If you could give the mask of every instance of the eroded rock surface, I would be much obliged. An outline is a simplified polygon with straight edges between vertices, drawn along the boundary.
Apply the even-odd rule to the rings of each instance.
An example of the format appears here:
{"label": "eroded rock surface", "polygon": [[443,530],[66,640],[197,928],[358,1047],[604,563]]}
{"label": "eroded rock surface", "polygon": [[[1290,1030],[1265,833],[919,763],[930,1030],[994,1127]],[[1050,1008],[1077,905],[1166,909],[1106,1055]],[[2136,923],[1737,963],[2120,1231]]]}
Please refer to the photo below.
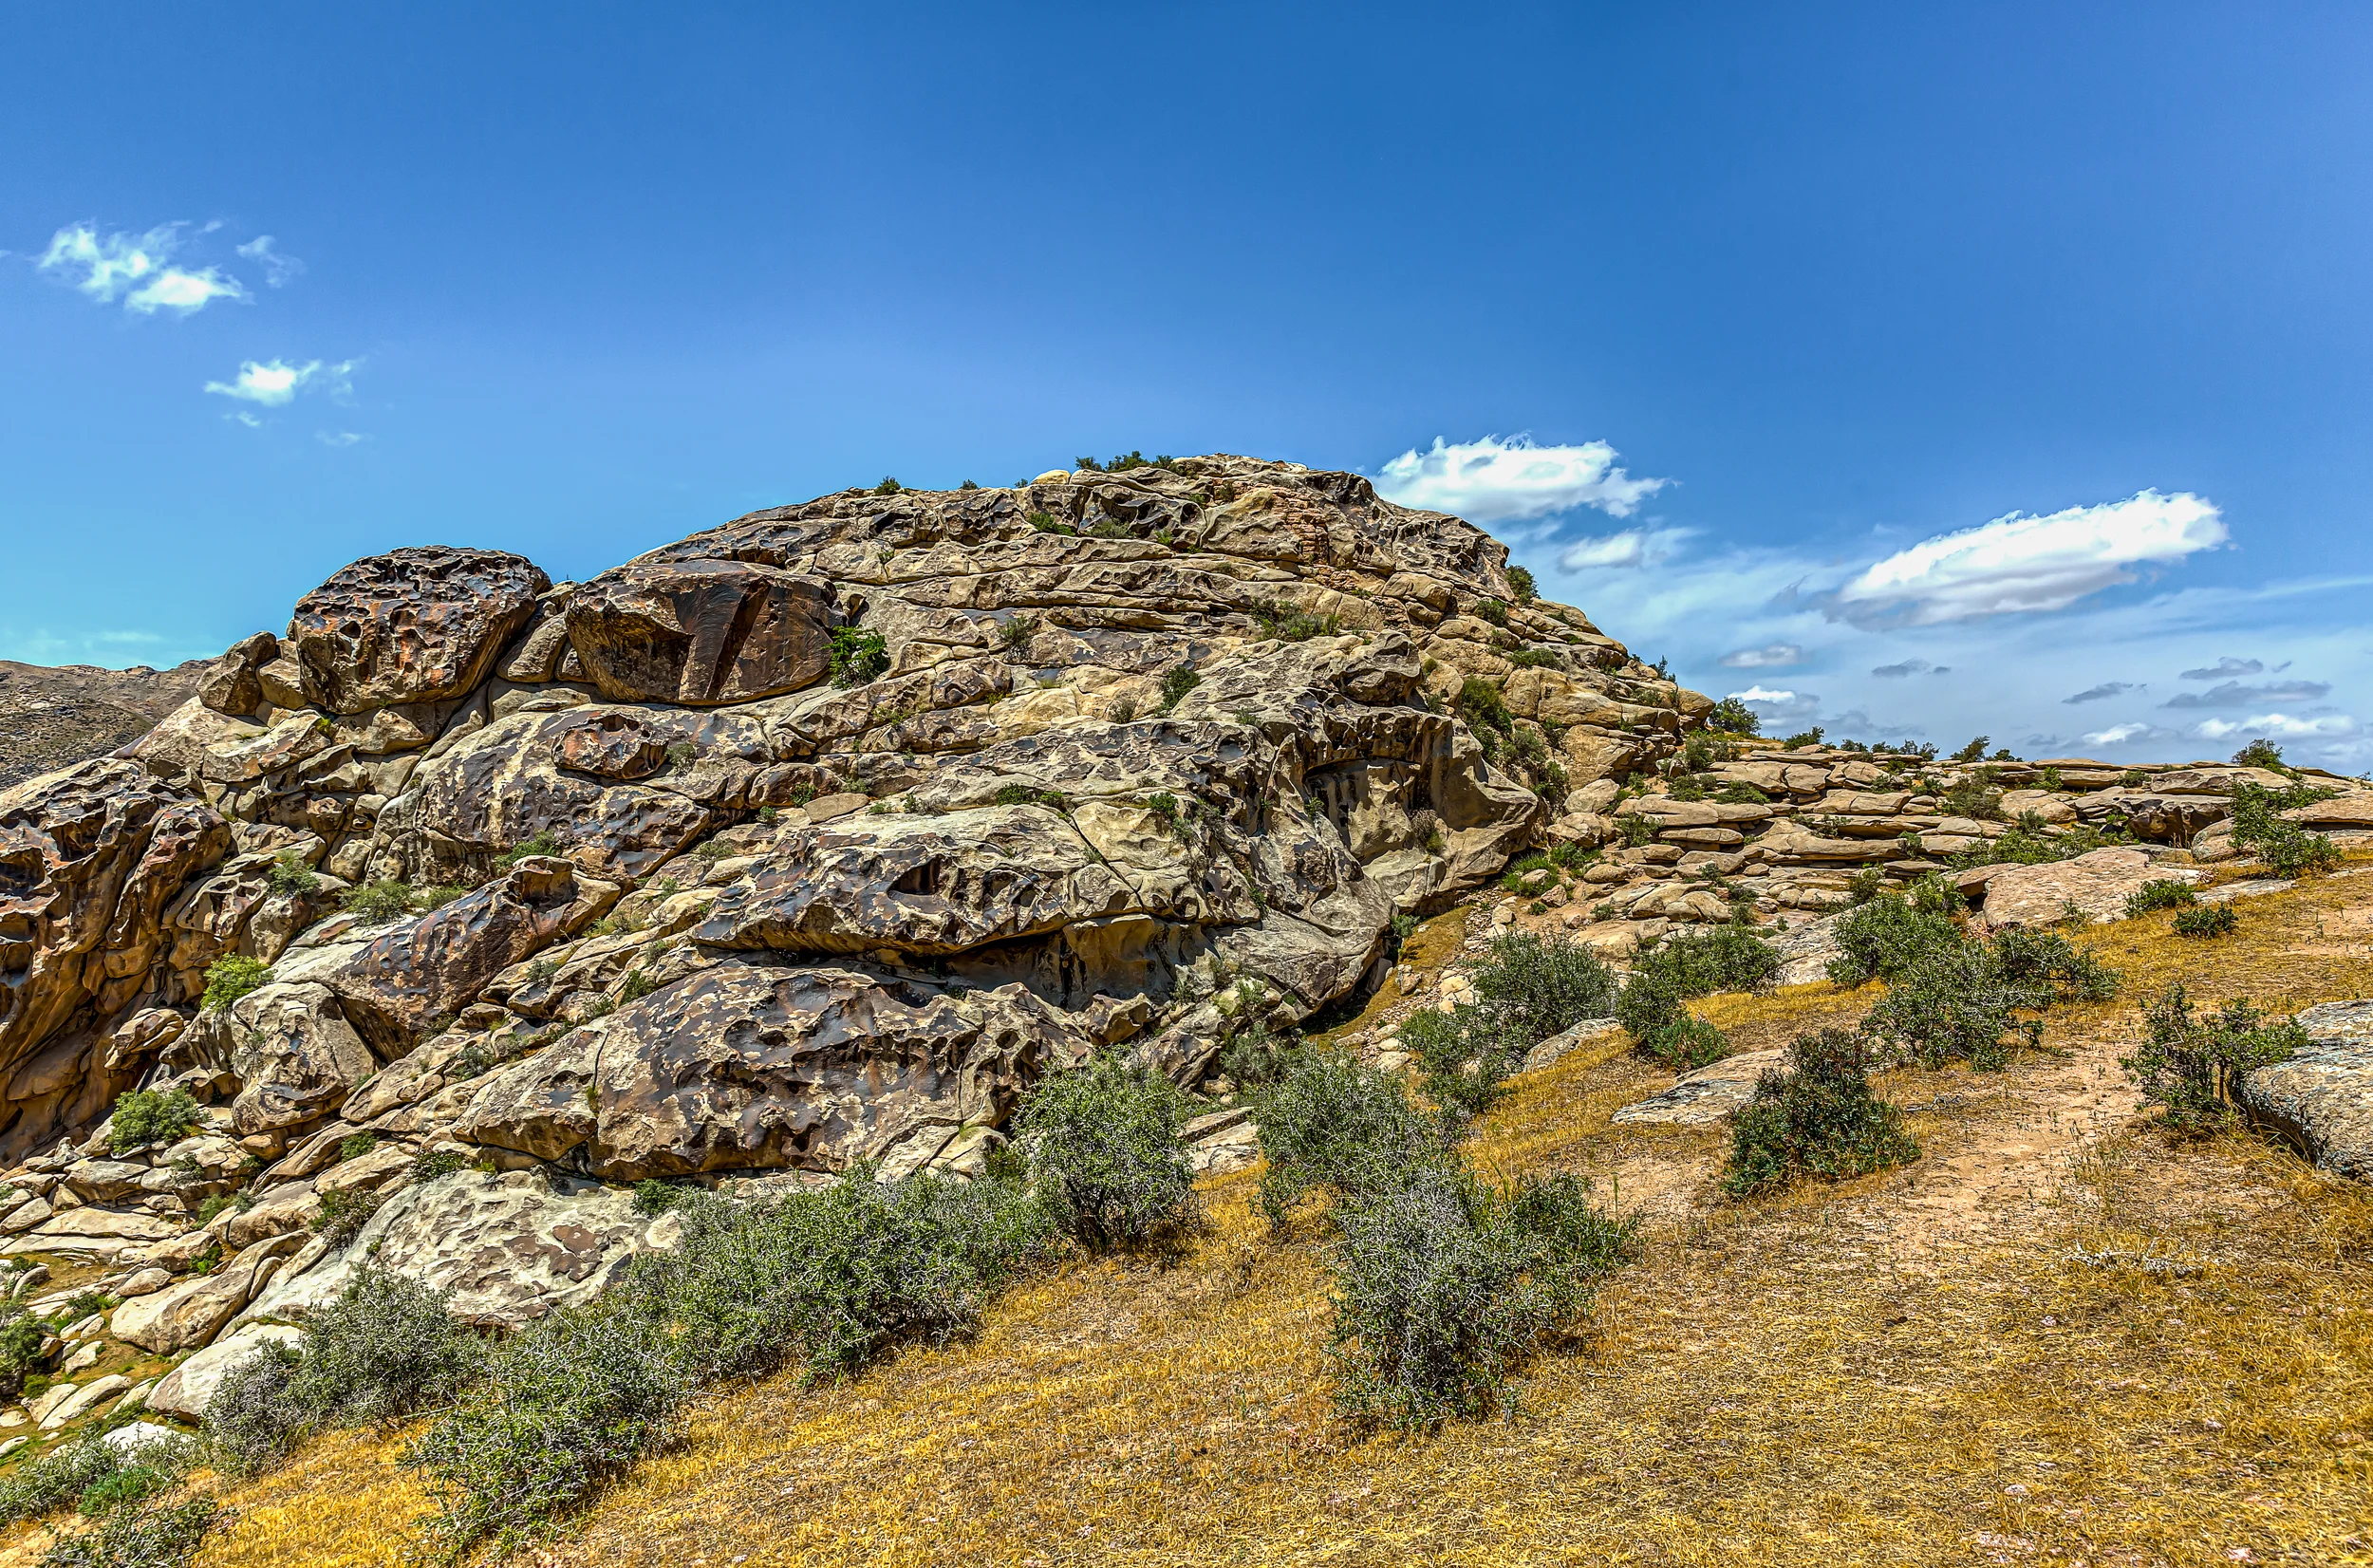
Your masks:
{"label": "eroded rock surface", "polygon": [[551,586],[545,574],[523,557],[488,550],[426,547],[402,550],[352,563],[298,602],[286,637],[303,672],[304,689],[330,713],[351,715],[385,706],[457,697],[481,682],[504,643],[533,613],[537,596]]}
{"label": "eroded rock surface", "polygon": [[2312,1043],[2288,1061],[2253,1070],[2235,1086],[2236,1098],[2256,1118],[2282,1130],[2321,1167],[2361,1181],[2373,1181],[2373,1001],[2328,1002],[2308,1008],[2297,1016]]}

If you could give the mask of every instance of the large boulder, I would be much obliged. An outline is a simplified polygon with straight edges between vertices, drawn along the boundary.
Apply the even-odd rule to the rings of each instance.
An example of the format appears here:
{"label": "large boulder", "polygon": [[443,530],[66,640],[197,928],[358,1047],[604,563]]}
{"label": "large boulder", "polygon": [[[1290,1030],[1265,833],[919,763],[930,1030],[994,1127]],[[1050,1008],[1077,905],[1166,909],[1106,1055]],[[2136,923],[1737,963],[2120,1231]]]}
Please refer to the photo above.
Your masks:
{"label": "large boulder", "polygon": [[8,1073],[0,1099],[0,1159],[18,1156],[59,1129],[89,1118],[133,1083],[106,1069],[97,1039],[106,1020],[148,993],[185,1001],[200,988],[196,973],[173,968],[164,914],[186,882],[232,851],[229,827],[213,810],[127,760],[102,758],[0,792],[0,1071]]}
{"label": "large boulder", "polygon": [[285,1236],[252,1243],[208,1274],[194,1277],[169,1288],[134,1297],[116,1308],[108,1327],[113,1336],[160,1356],[209,1344],[271,1278],[285,1257],[302,1242],[298,1236]]}
{"label": "large boulder", "polygon": [[2089,922],[2100,923],[2123,918],[2128,898],[2147,882],[2158,880],[2194,881],[2202,873],[2178,868],[2155,867],[2146,851],[2137,849],[2115,847],[2092,850],[2064,862],[2003,866],[1982,884],[1980,916],[1987,930],[2054,925],[2065,919],[2071,905]]}
{"label": "large boulder", "polygon": [[526,1170],[498,1175],[467,1170],[403,1188],[382,1205],[349,1244],[278,1281],[249,1309],[248,1320],[304,1319],[337,1299],[366,1260],[452,1296],[447,1305],[456,1316],[479,1326],[516,1329],[557,1309],[587,1299],[614,1280],[635,1254],[665,1243],[678,1227],[669,1216],[653,1221],[636,1210],[629,1191]]}
{"label": "large boulder", "polygon": [[227,1376],[272,1344],[298,1346],[307,1338],[305,1331],[290,1325],[258,1322],[244,1325],[192,1354],[156,1385],[143,1401],[149,1409],[196,1422]]}
{"label": "large boulder", "polygon": [[480,684],[506,641],[533,616],[537,597],[552,586],[544,572],[525,558],[494,550],[423,547],[397,551],[352,563],[298,602],[287,632],[309,696],[334,714],[358,714],[384,706],[458,697]]}
{"label": "large boulder", "polygon": [[1015,984],[994,990],[943,989],[846,967],[785,968],[738,963],[720,965],[670,985],[498,1073],[481,1090],[455,1131],[462,1138],[547,1161],[569,1161],[610,1181],[773,1166],[831,1170],[885,1156],[918,1134],[936,1128],[944,1142],[963,1125],[1000,1123],[1029,1082],[1049,1066],[1083,1061],[1094,1044],[1074,1019]]}
{"label": "large boulder", "polygon": [[826,582],[738,560],[639,561],[595,577],[571,595],[566,612],[569,640],[602,695],[617,700],[656,700],[690,704],[736,703],[808,686],[822,679],[831,664],[832,595]]}
{"label": "large boulder", "polygon": [[2297,1015],[2311,1043],[2287,1061],[2255,1069],[2234,1086],[2236,1099],[2253,1117],[2283,1131],[2321,1168],[2363,1182],[2373,1182],[2373,1001],[2325,1002]]}
{"label": "large boulder", "polygon": [[446,1020],[469,1004],[496,974],[593,921],[618,896],[619,886],[582,875],[570,862],[533,855],[520,861],[505,875],[420,918],[400,924],[375,939],[323,980],[357,1029],[387,1059],[402,1057],[439,1020]]}
{"label": "large boulder", "polygon": [[378,1070],[378,1060],[348,1020],[331,991],[319,983],[271,983],[241,998],[221,1013],[203,1017],[198,1027],[217,1036],[209,1055],[225,1061],[241,1087],[233,1104],[234,1130],[243,1138],[311,1124],[337,1108],[353,1090]]}

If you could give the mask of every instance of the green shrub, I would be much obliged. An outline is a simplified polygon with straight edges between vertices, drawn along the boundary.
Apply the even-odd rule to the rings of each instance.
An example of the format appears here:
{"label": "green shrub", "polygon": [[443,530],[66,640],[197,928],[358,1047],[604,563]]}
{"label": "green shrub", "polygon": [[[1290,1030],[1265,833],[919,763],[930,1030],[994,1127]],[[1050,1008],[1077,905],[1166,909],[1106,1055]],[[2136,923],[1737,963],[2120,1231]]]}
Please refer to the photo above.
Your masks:
{"label": "green shrub", "polygon": [[1990,737],[1980,735],[1952,755],[1951,760],[1965,763],[1975,762],[1984,757]]}
{"label": "green shrub", "polygon": [[486,1376],[456,1405],[438,1414],[402,1460],[421,1473],[439,1511],[427,1521],[428,1532],[456,1558],[487,1537],[507,1547],[580,1503],[595,1486],[626,1471],[639,1457],[661,1447],[675,1434],[687,1384],[678,1358],[651,1320],[600,1304],[555,1313],[534,1323],[489,1358]]}
{"label": "green shrub", "polygon": [[1278,1081],[1285,1073],[1299,1044],[1291,1037],[1279,1036],[1265,1027],[1255,1026],[1241,1030],[1230,1038],[1218,1058],[1218,1071],[1243,1092],[1254,1091]]}
{"label": "green shrub", "polygon": [[832,684],[843,687],[854,686],[872,681],[887,669],[888,662],[886,641],[881,634],[855,626],[843,626],[832,629],[830,672]]}
{"label": "green shrub", "polygon": [[182,1438],[156,1439],[121,1448],[104,1441],[97,1428],[86,1428],[51,1450],[26,1458],[11,1474],[0,1478],[0,1522],[13,1523],[35,1519],[88,1498],[93,1506],[79,1511],[95,1514],[122,1502],[135,1501],[175,1482],[189,1470],[196,1457],[194,1445]]}
{"label": "green shrub", "polygon": [[1732,735],[1760,736],[1761,719],[1751,707],[1736,697],[1728,697],[1716,701],[1705,719],[1710,728]]}
{"label": "green shrub", "polygon": [[1027,514],[1027,522],[1036,532],[1062,535],[1074,535],[1076,532],[1071,526],[1061,523],[1052,514],[1043,511],[1033,511]]}
{"label": "green shrub", "polygon": [[1798,1036],[1789,1049],[1787,1068],[1763,1073],[1749,1103],[1733,1117],[1731,1144],[1722,1182],[1727,1191],[1741,1196],[1775,1190],[1805,1177],[1840,1180],[1918,1158],[1917,1143],[1902,1129],[1897,1110],[1876,1096],[1867,1081],[1864,1040],[1850,1032],[1833,1029]]}
{"label": "green shrub", "polygon": [[205,985],[200,1006],[205,1011],[219,1012],[268,982],[268,965],[253,957],[235,954],[227,954],[215,960],[205,971]]}
{"label": "green shrub", "polygon": [[1202,677],[1190,667],[1182,665],[1166,673],[1161,683],[1161,699],[1155,710],[1155,717],[1166,716],[1174,710],[1186,694],[1202,683]]}
{"label": "green shrub", "polygon": [[1504,1093],[1504,1081],[1521,1060],[1526,1045],[1498,1012],[1463,1004],[1448,1014],[1429,1008],[1419,1009],[1403,1021],[1399,1040],[1422,1067],[1421,1089],[1446,1114],[1466,1119],[1483,1113]]}
{"label": "green shrub", "polygon": [[1044,1204],[1023,1188],[1000,1181],[966,1183],[925,1172],[888,1185],[861,1167],[828,1185],[744,1206],[695,1192],[679,1204],[685,1238],[679,1252],[647,1254],[636,1260],[626,1301],[632,1311],[652,1321],[690,1377],[752,1376],[792,1366],[811,1384],[848,1377],[907,1339],[943,1345],[975,1332],[987,1302],[1013,1278],[1051,1257],[1059,1240]]}
{"label": "green shrub", "polygon": [[2236,786],[2232,796],[2232,838],[2237,847],[2253,851],[2278,876],[2294,877],[2314,871],[2328,871],[2340,863],[2339,849],[2326,835],[2308,832],[2280,813],[2329,797],[2335,792],[2327,788],[2298,786],[2275,791],[2246,781]]}
{"label": "green shrub", "polygon": [[1513,721],[1499,688],[1483,677],[1467,677],[1463,682],[1454,705],[1458,715],[1475,731],[1494,731],[1504,737],[1513,731]]}
{"label": "green shrub", "polygon": [[1819,747],[1822,741],[1824,731],[1821,725],[1814,725],[1806,730],[1787,737],[1780,743],[1783,750],[1790,750]]}
{"label": "green shrub", "polygon": [[1339,617],[1333,615],[1317,615],[1290,604],[1273,603],[1252,607],[1250,612],[1260,626],[1262,636],[1291,642],[1305,641],[1320,635],[1333,636],[1341,629]]}
{"label": "green shrub", "polygon": [[2262,769],[2289,775],[2291,771],[2284,765],[2281,748],[2273,746],[2264,737],[2258,737],[2234,754],[2232,759],[2234,765]]}
{"label": "green shrub", "polygon": [[322,1193],[319,1210],[311,1223],[311,1228],[335,1247],[342,1247],[352,1241],[385,1200],[376,1192],[351,1188]]}
{"label": "green shrub", "polygon": [[1032,805],[1047,806],[1058,811],[1068,810],[1070,803],[1068,797],[1058,791],[1042,789],[1017,783],[1000,787],[993,797],[993,804],[1002,807]]}
{"label": "green shrub", "polygon": [[2061,1000],[2101,1000],[2116,994],[2117,975],[2072,946],[2055,931],[2015,930],[2000,934],[1990,943],[1964,941],[1930,950],[1888,978],[1888,991],[1869,1013],[1864,1025],[1874,1039],[1884,1040],[1928,1067],[1961,1058],[1983,1071],[2006,1065],[2011,1049],[2022,1042],[2031,1049],[2041,1042],[2042,1023],[2018,1015],[2045,1010]]}
{"label": "green shrub", "polygon": [[697,1195],[700,1189],[659,1179],[645,1179],[636,1183],[632,1190],[634,1206],[638,1212],[649,1217],[655,1217],[678,1207]]}
{"label": "green shrub", "polygon": [[1712,1025],[1689,1016],[1680,1005],[1688,999],[1728,990],[1754,990],[1766,985],[1782,961],[1770,945],[1738,926],[1710,926],[1675,934],[1638,954],[1616,1005],[1616,1016],[1632,1036],[1635,1047],[1677,1068],[1701,1066],[1730,1055],[1728,1039]]}
{"label": "green shrub", "polygon": [[1025,648],[1037,633],[1042,624],[1041,619],[1037,616],[1017,614],[1008,619],[997,629],[1000,645],[1008,652]]}
{"label": "green shrub", "polygon": [[167,1092],[136,1091],[123,1094],[116,1101],[111,1113],[110,1148],[119,1155],[150,1145],[170,1144],[187,1136],[203,1122],[198,1105],[186,1090],[177,1088]]}
{"label": "green shrub", "polygon": [[1506,569],[1506,575],[1517,602],[1521,604],[1530,603],[1538,597],[1537,584],[1533,574],[1526,569],[1520,566],[1512,566]]}
{"label": "green shrub", "polygon": [[365,1130],[353,1133],[341,1140],[338,1146],[337,1158],[340,1163],[360,1158],[373,1151],[378,1147],[379,1137],[378,1133]]}
{"label": "green shrub", "polygon": [[1505,605],[1497,599],[1484,598],[1469,607],[1469,614],[1495,626],[1505,627],[1507,621],[1507,610]]}
{"label": "green shrub", "polygon": [[1471,975],[1477,997],[1504,1018],[1527,1048],[1585,1019],[1608,1017],[1613,1011],[1616,987],[1615,978],[1601,960],[1587,947],[1518,931],[1491,941]]}
{"label": "green shrub", "polygon": [[2177,912],[2173,923],[2175,932],[2185,937],[2211,938],[2233,934],[2238,927],[2237,914],[2230,903],[2183,908]]}
{"label": "green shrub", "polygon": [[2213,1132],[2234,1119],[2233,1087],[2248,1072],[2289,1059],[2310,1041],[2295,1017],[2275,1019],[2245,999],[2236,999],[2204,1018],[2195,1018],[2190,998],[2178,982],[2144,1007],[2145,1039],[2134,1054],[2121,1057],[2121,1064],[2141,1087],[2145,1102],[2163,1108],[2162,1126],[2178,1134],[2193,1136]]}
{"label": "green shrub", "polygon": [[2187,883],[2173,878],[2148,881],[2129,896],[2126,905],[2126,916],[2131,919],[2158,909],[2190,907],[2197,903],[2196,894]]}
{"label": "green shrub", "polygon": [[1859,986],[1873,979],[1892,980],[1930,953],[1957,947],[1966,940],[1948,915],[1934,909],[1920,909],[1906,896],[1879,893],[1840,915],[1834,924],[1833,935],[1842,952],[1825,967],[1831,982],[1846,989]]}
{"label": "green shrub", "polygon": [[1633,1254],[1631,1227],[1589,1204],[1587,1184],[1571,1177],[1498,1192],[1460,1168],[1436,1165],[1420,1167],[1406,1184],[1348,1197],[1337,1211],[1339,1236],[1330,1252],[1338,1277],[1327,1355],[1338,1409],[1355,1427],[1424,1430],[1451,1418],[1508,1410],[1515,1403],[1507,1380],[1548,1332],[1573,1321],[1587,1308],[1591,1282]]}
{"label": "green shrub", "polygon": [[2002,791],[1993,787],[1988,770],[1979,770],[1976,774],[1953,784],[1944,793],[1943,805],[1947,814],[1979,820],[2000,820]]}
{"label": "green shrub", "polygon": [[191,1559],[224,1511],[213,1496],[196,1496],[171,1503],[144,1491],[122,1505],[111,1506],[100,1517],[96,1530],[58,1539],[41,1559],[40,1568],[176,1568]]}
{"label": "green shrub", "polygon": [[1449,1133],[1444,1123],[1414,1106],[1394,1075],[1365,1067],[1341,1050],[1311,1048],[1297,1055],[1279,1082],[1255,1096],[1253,1112],[1267,1167],[1259,1189],[1258,1204],[1275,1228],[1284,1228],[1293,1205],[1314,1188],[1327,1188],[1339,1195],[1387,1189],[1407,1183],[1418,1168],[1439,1164],[1448,1156]]}
{"label": "green shrub", "polygon": [[1641,1044],[1646,1053],[1675,1073],[1685,1073],[1723,1059],[1733,1054],[1730,1040],[1716,1025],[1679,1010],[1672,1018],[1654,1030]]}
{"label": "green shrub", "polygon": [[283,850],[275,856],[266,874],[266,884],[269,890],[276,894],[302,896],[317,891],[320,882],[319,877],[294,850]]}
{"label": "green shrub", "polygon": [[414,895],[412,889],[400,879],[384,878],[353,887],[342,897],[342,908],[365,924],[379,924],[394,920],[414,912]]}
{"label": "green shrub", "polygon": [[1030,1091],[1013,1119],[1013,1140],[1027,1161],[1037,1194],[1056,1226],[1093,1253],[1174,1248],[1201,1224],[1191,1174],[1176,1133],[1191,1113],[1186,1098],[1167,1077],[1106,1055],[1076,1071],[1051,1073]]}
{"label": "green shrub", "polygon": [[900,494],[904,488],[895,477],[886,476],[872,489],[871,494],[878,496],[885,496]]}
{"label": "green shrub", "polygon": [[[438,1180],[456,1173],[466,1167],[466,1162],[459,1153],[448,1149],[424,1152],[413,1161],[406,1177],[410,1183],[420,1184]],[[480,1075],[470,1073],[469,1076]]]}
{"label": "green shrub", "polygon": [[495,866],[508,868],[526,857],[554,855],[562,850],[561,841],[553,831],[545,830],[514,846],[495,858]]}

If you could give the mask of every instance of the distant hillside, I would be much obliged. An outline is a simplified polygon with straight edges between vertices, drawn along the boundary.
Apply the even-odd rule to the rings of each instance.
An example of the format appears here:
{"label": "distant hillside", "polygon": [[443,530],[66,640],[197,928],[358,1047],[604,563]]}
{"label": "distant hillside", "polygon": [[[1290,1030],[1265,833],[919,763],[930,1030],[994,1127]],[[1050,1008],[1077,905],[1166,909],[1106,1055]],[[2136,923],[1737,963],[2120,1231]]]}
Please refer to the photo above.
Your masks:
{"label": "distant hillside", "polygon": [[191,661],[162,672],[143,665],[117,671],[85,665],[43,666],[0,660],[0,790],[41,774],[113,751],[141,735],[193,695],[209,661]]}

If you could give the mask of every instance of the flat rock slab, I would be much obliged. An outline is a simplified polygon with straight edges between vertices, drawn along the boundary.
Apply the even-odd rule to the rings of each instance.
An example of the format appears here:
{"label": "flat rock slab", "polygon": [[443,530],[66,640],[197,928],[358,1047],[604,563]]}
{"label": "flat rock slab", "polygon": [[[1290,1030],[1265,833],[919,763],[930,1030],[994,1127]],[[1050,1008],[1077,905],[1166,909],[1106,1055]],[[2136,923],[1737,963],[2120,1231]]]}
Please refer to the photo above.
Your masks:
{"label": "flat rock slab", "polygon": [[306,1337],[304,1330],[289,1325],[259,1322],[247,1324],[193,1354],[153,1389],[145,1401],[150,1409],[196,1421],[200,1416],[226,1376],[271,1342],[297,1344]]}
{"label": "flat rock slab", "polygon": [[1988,930],[2049,926],[2062,922],[2071,903],[2089,922],[2100,923],[2124,918],[2127,899],[2146,883],[2157,880],[2197,881],[2202,873],[2177,868],[2155,867],[2144,850],[2121,847],[2096,849],[2065,861],[2035,865],[2005,866],[1984,884],[1981,916]]}
{"label": "flat rock slab", "polygon": [[1547,1067],[1580,1045],[1618,1031],[1622,1026],[1614,1018],[1594,1018],[1583,1020],[1532,1047],[1523,1059],[1521,1071],[1531,1072]]}
{"label": "flat rock slab", "polygon": [[2289,889],[2297,885],[2295,880],[2262,878],[2233,883],[2200,892],[2197,896],[2198,902],[2205,904],[2221,904],[2242,898],[2267,895]]}
{"label": "flat rock slab", "polygon": [[1766,940],[1784,961],[1771,979],[1775,987],[1815,983],[1826,979],[1828,962],[1843,955],[1834,933],[1836,915],[1824,916]]}
{"label": "flat rock slab", "polygon": [[1616,1111],[1611,1119],[1618,1123],[1654,1123],[1692,1126],[1714,1122],[1747,1105],[1762,1073],[1784,1066],[1785,1050],[1773,1049],[1733,1055],[1684,1075],[1669,1090]]}
{"label": "flat rock slab", "polygon": [[2318,1167],[2360,1181],[2373,1182],[2373,1000],[2321,1003],[2297,1015],[2312,1042],[2289,1060],[2252,1071],[2237,1086],[2236,1098],[2254,1118],[2277,1128],[2306,1151]]}

